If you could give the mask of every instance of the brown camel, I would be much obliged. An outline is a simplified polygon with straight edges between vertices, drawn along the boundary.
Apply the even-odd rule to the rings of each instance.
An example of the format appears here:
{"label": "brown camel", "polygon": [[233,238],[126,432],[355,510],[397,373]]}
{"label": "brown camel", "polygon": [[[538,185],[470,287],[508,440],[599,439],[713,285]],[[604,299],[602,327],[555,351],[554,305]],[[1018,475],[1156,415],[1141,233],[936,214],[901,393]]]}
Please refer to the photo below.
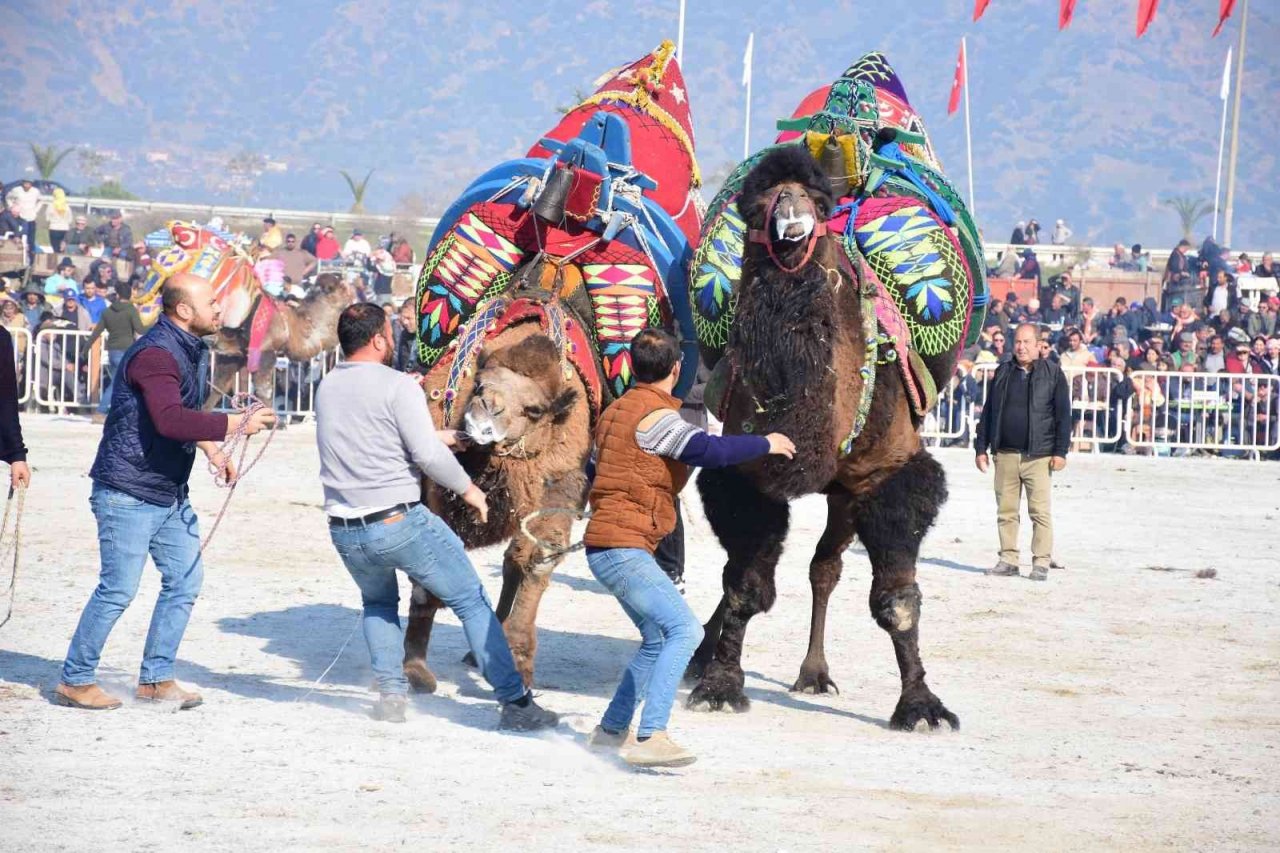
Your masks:
{"label": "brown camel", "polygon": [[213,407],[221,397],[250,387],[249,378],[256,395],[270,406],[274,398],[276,358],[283,355],[294,362],[305,362],[319,354],[333,350],[337,343],[337,320],[342,311],[354,301],[354,291],[339,276],[327,273],[318,276],[305,297],[296,307],[262,292],[260,300],[268,300],[276,309],[263,340],[258,368],[250,373],[248,364],[250,333],[254,316],[264,305],[259,301],[239,328],[221,330],[214,348],[213,390],[206,402],[207,409]]}
{"label": "brown camel", "polygon": [[[738,205],[753,234],[745,252],[735,324],[725,353],[731,377],[719,408],[726,432],[785,433],[798,447],[793,461],[773,456],[737,468],[703,471],[698,482],[709,522],[727,553],[723,596],[688,673],[700,679],[687,701],[693,710],[748,709],[741,658],[746,625],[754,614],[770,610],[775,598],[774,574],[789,524],[788,500],[813,492],[827,495],[828,520],[810,565],[813,604],[810,643],[793,690],[823,692],[835,687],[824,655],[827,602],[841,575],[841,554],[857,534],[867,551],[873,569],[869,601],[872,617],[890,636],[900,669],[903,690],[888,725],[909,730],[922,722],[936,729],[941,720],[958,729],[957,719],[928,688],[918,646],[921,595],[915,577],[919,546],[947,495],[943,468],[924,451],[903,382],[887,366],[880,369],[862,431],[845,454],[839,449],[852,430],[862,395],[866,345],[861,290],[866,272],[844,260],[838,237],[824,229],[833,204],[829,182],[803,147],[781,149],[765,158],[748,177]],[[934,375],[950,376],[955,353],[924,360]]]}
{"label": "brown camel", "polygon": [[[473,443],[458,457],[476,484],[487,493],[490,508],[488,524],[481,525],[473,512],[455,496],[424,482],[425,500],[471,550],[510,540],[503,562],[503,584],[497,608],[518,670],[527,684],[532,684],[537,642],[535,622],[540,601],[562,549],[568,545],[573,514],[583,509],[586,495],[585,467],[591,447],[591,398],[582,377],[535,317],[508,325],[488,340],[477,360],[474,379],[463,382],[452,402],[450,417],[444,413],[449,363],[441,364],[428,375],[425,386],[435,423],[456,429],[464,428]],[[405,672],[415,690],[432,693],[437,683],[425,660],[435,612],[444,604],[415,584],[405,639]],[[535,542],[520,529],[525,520]],[[529,516],[551,507],[555,512]]]}

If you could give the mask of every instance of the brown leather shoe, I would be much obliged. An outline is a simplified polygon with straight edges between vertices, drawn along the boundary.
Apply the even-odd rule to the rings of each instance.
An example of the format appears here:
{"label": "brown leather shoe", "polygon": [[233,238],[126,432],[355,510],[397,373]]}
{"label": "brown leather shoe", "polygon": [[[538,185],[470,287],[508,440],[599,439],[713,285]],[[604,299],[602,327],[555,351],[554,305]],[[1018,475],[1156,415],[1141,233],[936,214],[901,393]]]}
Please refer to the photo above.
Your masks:
{"label": "brown leather shoe", "polygon": [[202,704],[202,698],[197,692],[185,690],[174,679],[150,684],[139,684],[135,695],[138,700],[146,702],[172,702],[179,703],[179,709],[184,710],[194,708]]}
{"label": "brown leather shoe", "polygon": [[75,686],[59,683],[53,694],[53,703],[63,706],[86,710],[112,710],[121,707],[121,701],[103,691],[97,684],[92,684]]}

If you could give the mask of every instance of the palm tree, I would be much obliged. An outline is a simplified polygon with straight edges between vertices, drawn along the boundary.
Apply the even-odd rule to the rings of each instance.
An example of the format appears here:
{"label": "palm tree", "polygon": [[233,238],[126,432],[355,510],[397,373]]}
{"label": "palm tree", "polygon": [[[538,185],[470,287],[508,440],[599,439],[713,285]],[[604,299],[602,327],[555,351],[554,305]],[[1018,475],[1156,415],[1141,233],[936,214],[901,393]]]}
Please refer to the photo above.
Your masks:
{"label": "palm tree", "polygon": [[364,212],[363,200],[370,178],[375,170],[370,169],[362,181],[356,182],[346,170],[340,170],[340,173],[346,181],[353,197],[353,203],[349,212],[355,214],[359,214]]}
{"label": "palm tree", "polygon": [[63,159],[76,148],[68,147],[59,152],[54,145],[42,146],[33,143],[29,143],[35,166],[41,180],[50,180]]}
{"label": "palm tree", "polygon": [[1202,198],[1194,198],[1188,195],[1181,195],[1162,200],[1162,204],[1175,210],[1181,222],[1184,238],[1191,240],[1196,223],[1213,211],[1213,206],[1210,202]]}
{"label": "palm tree", "polygon": [[567,114],[588,98],[590,94],[579,87],[574,87],[573,102],[566,105],[560,105],[555,108],[558,113],[563,114]]}

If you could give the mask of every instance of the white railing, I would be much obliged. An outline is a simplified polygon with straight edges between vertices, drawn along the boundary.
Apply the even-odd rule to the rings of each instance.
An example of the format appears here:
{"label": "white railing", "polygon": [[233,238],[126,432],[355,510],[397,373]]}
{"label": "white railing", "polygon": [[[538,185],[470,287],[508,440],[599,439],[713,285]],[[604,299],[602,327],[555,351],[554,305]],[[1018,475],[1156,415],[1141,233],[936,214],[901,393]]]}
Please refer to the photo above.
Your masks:
{"label": "white railing", "polygon": [[[229,392],[221,395],[213,407],[215,411],[232,411],[234,407],[234,396],[241,393],[251,393],[281,415],[305,417],[313,415],[315,410],[315,396],[320,382],[341,358],[339,347],[302,362],[295,362],[283,357],[277,358],[270,390],[258,388],[248,370],[242,369],[233,375]],[[217,378],[217,352],[211,356],[211,377]]]}
{"label": "white railing", "polygon": [[32,337],[30,331],[24,328],[7,328],[13,340],[16,378],[19,394],[18,401],[19,405],[25,404],[31,397],[33,385],[31,372],[33,363],[32,354]]}
{"label": "white railing", "polygon": [[204,223],[216,215],[228,219],[259,221],[270,214],[280,223],[301,223],[320,222],[332,225],[381,223],[389,226],[411,224],[432,232],[439,223],[439,217],[398,217],[386,215],[340,213],[334,212],[284,209],[277,207],[266,208],[238,207],[218,205],[143,201],[139,200],[130,201],[69,196],[67,200],[74,207],[84,209],[86,213],[115,209],[128,213],[132,212],[147,213],[158,211],[180,218],[192,218]]}
{"label": "white railing", "polygon": [[1277,426],[1277,416],[1280,412],[1280,377],[1267,374],[1243,374],[1141,371],[1132,374],[1134,389],[1125,423],[1125,439],[1135,447],[1163,451],[1233,451],[1250,454],[1280,450],[1280,430]]}
{"label": "white railing", "polygon": [[[35,336],[33,347],[28,350],[29,369],[35,402],[44,407],[84,409],[97,406],[102,392],[103,379],[107,360],[100,346],[94,354],[87,343],[92,332],[73,329],[44,329]],[[91,371],[91,366],[97,361],[97,371]]]}

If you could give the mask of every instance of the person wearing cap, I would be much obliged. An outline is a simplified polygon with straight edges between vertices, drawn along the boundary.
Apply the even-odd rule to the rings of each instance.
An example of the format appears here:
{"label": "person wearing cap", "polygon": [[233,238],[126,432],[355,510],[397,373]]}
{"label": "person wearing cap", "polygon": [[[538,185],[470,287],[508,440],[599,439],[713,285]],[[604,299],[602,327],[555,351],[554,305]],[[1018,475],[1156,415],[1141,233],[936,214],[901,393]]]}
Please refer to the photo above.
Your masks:
{"label": "person wearing cap", "polygon": [[28,330],[34,335],[43,314],[50,309],[41,292],[32,288],[27,288],[16,295],[22,298],[20,309],[27,323]]}
{"label": "person wearing cap", "polygon": [[1225,358],[1226,372],[1233,374],[1268,374],[1264,358],[1254,353],[1251,342],[1247,338],[1243,339],[1233,339],[1231,351]]}
{"label": "person wearing cap", "polygon": [[1022,250],[1021,256],[1023,260],[1018,271],[1017,278],[1021,280],[1032,280],[1037,282],[1037,290],[1041,275],[1041,269],[1034,251],[1029,248]]}
{"label": "person wearing cap", "polygon": [[60,260],[56,273],[47,277],[44,282],[44,294],[53,295],[68,289],[75,289],[78,284],[75,278],[76,267],[69,257],[65,257]]}
{"label": "person wearing cap", "polygon": [[114,259],[130,259],[134,242],[130,226],[124,223],[122,210],[114,210],[111,214],[108,222],[101,225],[97,228],[95,235],[104,248],[104,255]]}
{"label": "person wearing cap", "polygon": [[1200,360],[1196,348],[1196,336],[1191,332],[1183,332],[1177,336],[1178,348],[1171,356],[1174,367],[1179,370],[1185,365],[1197,366]]}
{"label": "person wearing cap", "polygon": [[334,229],[330,226],[324,226],[318,236],[314,253],[317,259],[321,261],[327,261],[332,260],[340,255],[340,248],[334,235]]}
{"label": "person wearing cap", "polygon": [[372,254],[372,249],[368,241],[363,235],[362,230],[358,228],[352,231],[352,235],[343,246],[341,254],[348,261],[367,259]]}
{"label": "person wearing cap", "polygon": [[284,241],[284,237],[273,216],[269,215],[262,220],[264,226],[261,234],[258,239],[258,244],[265,249],[273,251],[282,245]]}
{"label": "person wearing cap", "polygon": [[58,318],[73,323],[79,331],[88,331],[92,329],[94,324],[87,311],[83,309],[79,293],[73,289],[69,289],[62,292],[62,307]]}
{"label": "person wearing cap", "polygon": [[71,254],[87,254],[89,247],[94,242],[94,235],[88,224],[88,218],[84,215],[76,215],[72,226],[66,237],[65,244],[67,252]]}
{"label": "person wearing cap", "polygon": [[1037,328],[1025,322],[1016,328],[1012,358],[996,369],[975,435],[976,467],[985,474],[995,454],[995,488],[1000,549],[998,563],[986,573],[995,576],[1020,575],[1018,536],[1023,491],[1033,528],[1031,580],[1047,580],[1053,552],[1053,531],[1050,503],[1052,473],[1064,469],[1071,440],[1072,414],[1069,389],[1061,367],[1046,358],[1038,358]]}
{"label": "person wearing cap", "polygon": [[299,283],[314,273],[317,267],[317,258],[313,253],[299,246],[295,235],[290,233],[285,236],[283,245],[272,251],[272,257],[281,261],[284,267],[284,275],[294,283]]}

